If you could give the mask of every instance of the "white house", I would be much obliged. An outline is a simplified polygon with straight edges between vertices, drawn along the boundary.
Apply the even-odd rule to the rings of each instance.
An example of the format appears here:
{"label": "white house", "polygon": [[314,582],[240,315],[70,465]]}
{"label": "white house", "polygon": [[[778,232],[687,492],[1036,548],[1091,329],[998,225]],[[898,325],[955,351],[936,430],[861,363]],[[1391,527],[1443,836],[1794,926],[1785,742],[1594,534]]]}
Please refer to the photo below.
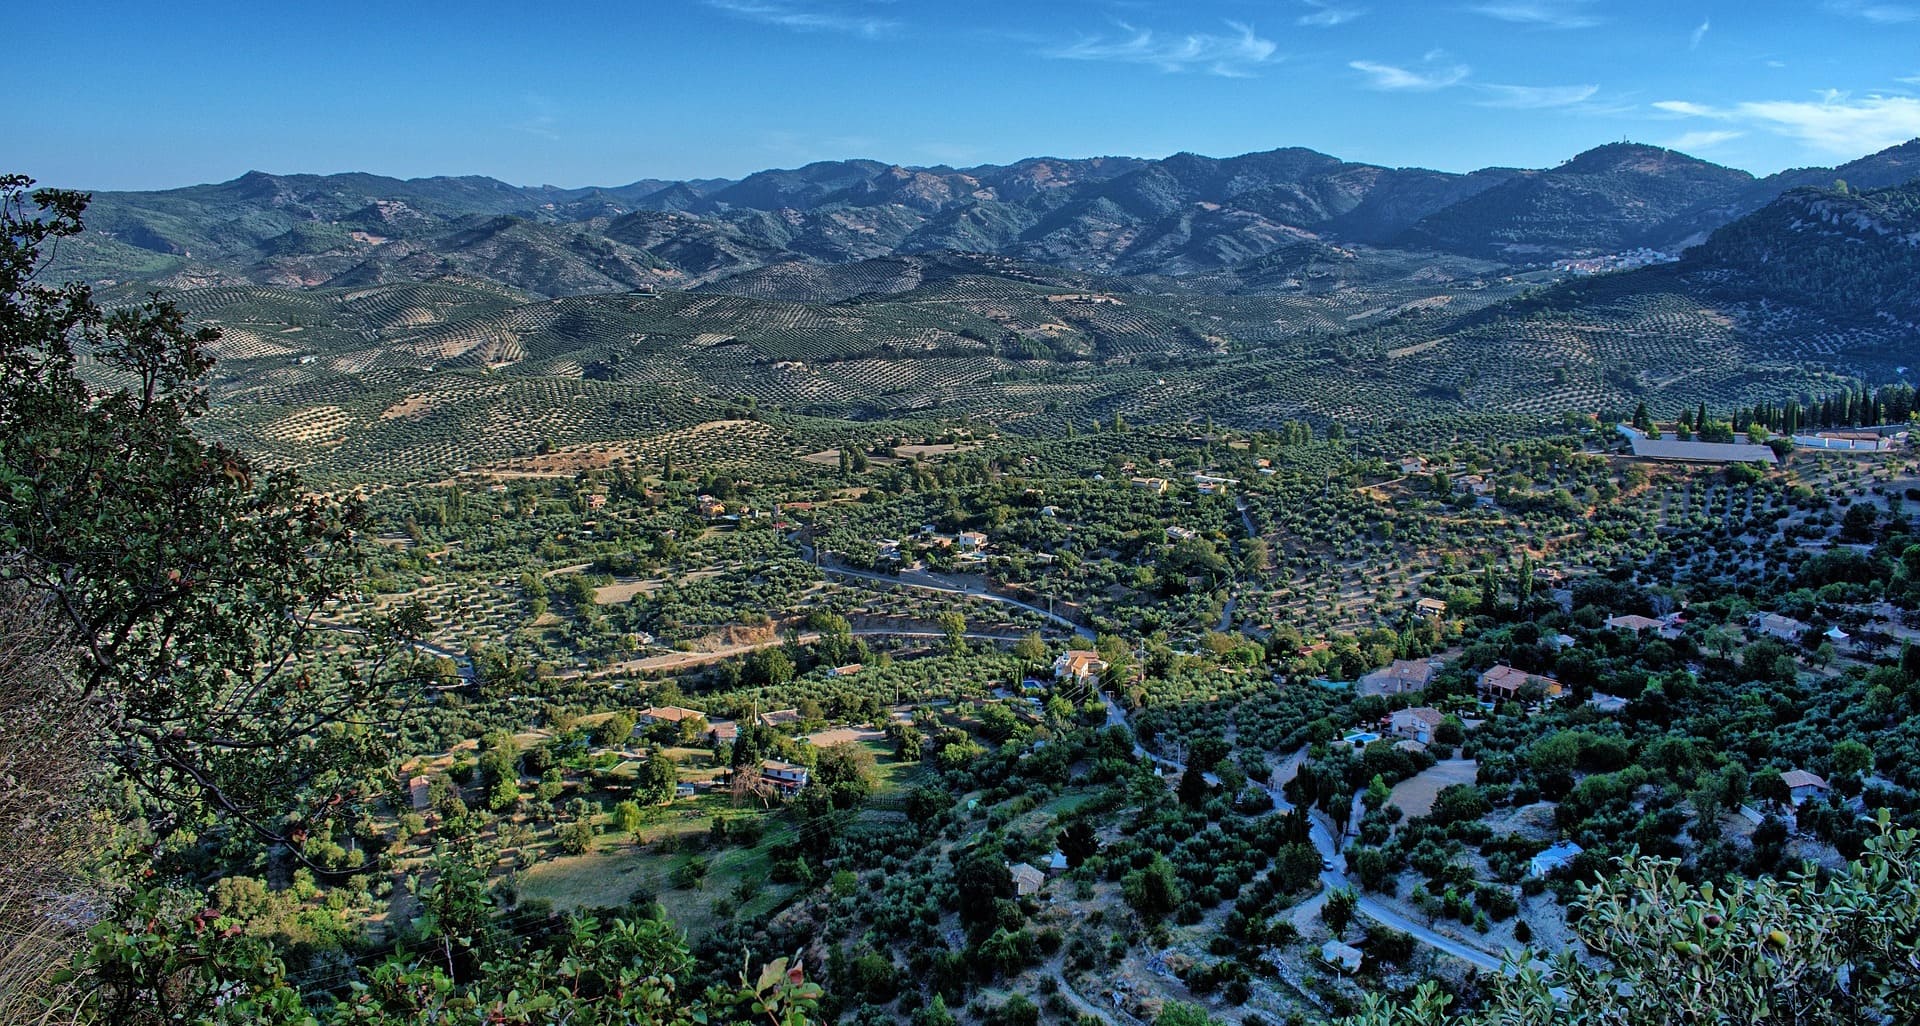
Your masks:
{"label": "white house", "polygon": [[1804,622],[1781,614],[1768,612],[1757,615],[1751,622],[1752,628],[1758,633],[1770,636],[1787,643],[1798,643],[1810,626]]}
{"label": "white house", "polygon": [[809,771],[803,766],[776,760],[763,760],[761,764],[761,782],[779,793],[784,797],[791,797],[805,787],[809,780]]}
{"label": "white house", "polygon": [[1528,876],[1533,877],[1543,877],[1570,864],[1584,849],[1576,843],[1569,841],[1561,841],[1534,856],[1529,863]]}

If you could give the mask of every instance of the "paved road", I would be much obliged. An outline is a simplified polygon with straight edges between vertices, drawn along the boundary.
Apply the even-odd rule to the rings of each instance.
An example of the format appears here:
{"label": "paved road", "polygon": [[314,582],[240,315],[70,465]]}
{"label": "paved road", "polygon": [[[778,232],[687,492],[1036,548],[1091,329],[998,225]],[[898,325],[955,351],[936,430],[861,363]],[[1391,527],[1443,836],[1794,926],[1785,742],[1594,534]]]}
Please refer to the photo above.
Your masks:
{"label": "paved road", "polygon": [[[708,651],[676,652],[624,661],[593,671],[574,671],[556,675],[558,679],[595,678],[645,672],[658,672],[702,666],[762,649],[777,647],[787,643],[783,637],[763,641],[724,646]],[[948,636],[942,631],[910,630],[870,627],[853,629],[848,632],[856,637],[902,637],[920,639],[943,639]],[[968,640],[1007,643],[1020,641],[1021,635],[967,632],[962,636]],[[797,641],[803,645],[813,644],[821,640],[817,631],[799,634]]]}
{"label": "paved road", "polygon": [[[818,563],[818,569],[829,575],[948,594],[958,594],[1011,606],[1033,613],[1070,630],[1083,639],[1091,641],[1096,637],[1092,630],[1042,608],[988,591],[983,585],[959,584],[925,573],[907,573],[888,575],[827,563]],[[788,539],[800,547],[808,560],[816,560],[813,548],[792,534]]]}
{"label": "paved road", "polygon": [[[1387,926],[1407,934],[1422,943],[1467,962],[1484,971],[1498,972],[1503,970],[1503,961],[1500,956],[1443,935],[1387,906],[1354,884],[1347,875],[1337,839],[1323,816],[1309,810],[1310,838],[1327,868],[1321,872],[1322,895],[1338,888],[1351,887],[1358,896],[1357,911]],[[1100,697],[1107,708],[1108,725],[1127,725],[1126,712],[1104,691]],[[1277,811],[1287,811],[1293,808],[1280,787],[1272,783],[1271,779],[1265,787]],[[1135,752],[1161,766],[1184,773],[1185,765],[1144,750],[1136,743]],[[1297,769],[1297,755],[1288,762]],[[1315,906],[1324,898],[1315,898]]]}

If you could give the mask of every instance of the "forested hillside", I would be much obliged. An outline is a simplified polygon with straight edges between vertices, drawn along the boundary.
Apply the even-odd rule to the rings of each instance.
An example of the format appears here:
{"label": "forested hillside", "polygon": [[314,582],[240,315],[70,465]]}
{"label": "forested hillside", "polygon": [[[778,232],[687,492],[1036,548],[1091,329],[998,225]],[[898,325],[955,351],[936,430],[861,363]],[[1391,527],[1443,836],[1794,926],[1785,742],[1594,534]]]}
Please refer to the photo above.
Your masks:
{"label": "forested hillside", "polygon": [[1729,274],[1729,284],[1775,301],[1801,304],[1841,320],[1890,322],[1912,330],[1920,326],[1920,180],[1899,186],[1863,192],[1847,188],[1793,190],[1759,211],[1720,230],[1688,256],[1688,267]]}

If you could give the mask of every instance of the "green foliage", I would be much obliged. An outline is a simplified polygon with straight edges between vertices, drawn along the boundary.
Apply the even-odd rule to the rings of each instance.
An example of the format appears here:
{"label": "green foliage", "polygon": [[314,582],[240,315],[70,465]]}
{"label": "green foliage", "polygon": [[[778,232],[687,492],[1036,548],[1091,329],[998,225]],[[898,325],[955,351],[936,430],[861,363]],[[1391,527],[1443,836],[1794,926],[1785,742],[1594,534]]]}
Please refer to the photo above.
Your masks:
{"label": "green foliage", "polygon": [[1014,886],[1006,860],[998,852],[978,851],[965,856],[954,866],[953,879],[958,895],[958,911],[962,921],[977,924],[989,922],[994,914],[995,902],[1014,897]]}
{"label": "green foliage", "polygon": [[1156,853],[1147,865],[1126,875],[1122,882],[1123,895],[1128,904],[1147,922],[1157,922],[1173,912],[1185,896],[1176,878],[1173,865],[1163,857]]}
{"label": "green foliage", "polygon": [[784,958],[699,994],[683,990],[680,982],[692,965],[684,940],[667,921],[572,918],[547,943],[509,948],[473,945],[470,933],[454,946],[454,959],[404,951],[368,967],[338,998],[304,992],[287,977],[283,964],[234,917],[201,910],[197,897],[178,888],[142,888],[129,895],[90,935],[93,944],[74,973],[69,1005],[59,1009],[84,1021],[136,1026],[189,1021],[214,1024],[277,1023],[316,1026],[398,1026],[475,1021],[509,1024],[651,1024],[661,1026],[750,1022],[786,1026],[815,1023],[822,992]]}
{"label": "green foliage", "polygon": [[663,804],[673,800],[678,782],[678,767],[672,757],[662,749],[657,747],[650,750],[647,756],[641,763],[635,786],[636,800],[650,804]]}
{"label": "green foliage", "polygon": [[1170,1001],[1164,1005],[1161,1011],[1153,1021],[1153,1026],[1219,1026],[1220,1021],[1210,1016],[1204,1007],[1189,1002]]}
{"label": "green foliage", "polygon": [[1444,994],[1426,987],[1406,1006],[1374,994],[1361,1014],[1344,1020],[1348,1026],[1402,1026],[1568,1024],[1575,1026],[1655,1026],[1675,1022],[1733,1022],[1761,1025],[1909,1022],[1920,1018],[1920,876],[1920,833],[1888,829],[1883,816],[1881,832],[1867,843],[1863,857],[1829,879],[1809,872],[1716,886],[1687,882],[1676,860],[1632,857],[1594,886],[1581,886],[1574,931],[1601,961],[1585,961],[1568,952],[1555,956],[1546,971],[1530,967],[1494,980],[1486,1010],[1458,1018],[1447,1014]]}
{"label": "green foliage", "polygon": [[1351,922],[1358,903],[1358,894],[1351,888],[1339,888],[1329,892],[1321,910],[1321,917],[1337,940],[1343,936],[1347,927]]}
{"label": "green foliage", "polygon": [[875,766],[872,754],[863,746],[851,742],[826,747],[820,751],[809,781],[809,788],[817,788],[826,794],[835,808],[845,809],[854,808],[871,793],[874,784]]}
{"label": "green foliage", "polygon": [[595,727],[593,736],[595,744],[604,747],[622,746],[628,743],[635,727],[635,718],[624,710],[612,714]]}
{"label": "green foliage", "polygon": [[[613,815],[615,828],[619,831],[636,837],[645,820],[641,806],[633,800],[624,800],[616,805]],[[714,830],[721,838],[725,836],[725,820],[717,816],[714,821]]]}
{"label": "green foliage", "polygon": [[[28,179],[0,177],[0,552],[0,581],[17,583],[48,602],[64,639],[76,650],[83,695],[119,776],[153,802],[153,825],[170,832],[208,815],[270,840],[287,840],[294,824],[344,817],[375,796],[359,788],[358,771],[381,758],[376,735],[339,725],[347,714],[381,710],[409,636],[421,627],[417,609],[362,623],[363,635],[332,635],[325,643],[363,649],[344,659],[324,653],[316,620],[323,609],[354,596],[362,557],[363,510],[309,495],[292,472],[262,470],[240,452],[202,442],[192,431],[210,404],[203,384],[217,330],[190,328],[181,310],[158,299],[108,312],[78,283],[54,288],[34,280],[50,245],[79,234],[86,197],[52,189],[33,194],[39,215],[27,212]],[[113,384],[102,388],[82,376],[95,363]]]}

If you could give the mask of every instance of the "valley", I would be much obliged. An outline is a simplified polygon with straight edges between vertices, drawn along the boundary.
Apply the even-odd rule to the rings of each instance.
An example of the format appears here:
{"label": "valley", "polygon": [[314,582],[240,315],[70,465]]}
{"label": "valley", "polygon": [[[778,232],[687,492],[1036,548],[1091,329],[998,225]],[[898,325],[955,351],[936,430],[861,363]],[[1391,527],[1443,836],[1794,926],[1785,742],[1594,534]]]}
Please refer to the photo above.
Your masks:
{"label": "valley", "polygon": [[[1920,823],[1920,460],[1914,448],[1916,141],[1843,166],[1759,179],[1660,148],[1610,143],[1552,168],[1452,174],[1351,164],[1308,151],[911,169],[854,160],[718,180],[555,191],[470,179],[260,175],[166,193],[102,194],[48,269],[90,281],[109,339],[159,337],[178,348],[79,346],[68,369],[98,438],[177,415],[188,491],[138,477],[110,494],[147,533],[96,538],[93,450],[43,443],[37,422],[10,420],[9,478],[69,527],[10,527],[21,549],[89,567],[101,594],[265,613],[176,660],[166,620],[155,662],[213,696],[217,723],[142,734],[172,773],[264,775],[195,761],[293,702],[355,697],[249,757],[318,763],[250,860],[237,804],[123,825],[168,873],[99,925],[219,923],[219,941],[172,973],[229,1000],[393,1023],[490,988],[569,1008],[611,1008],[676,973],[703,1002],[789,1002],[801,1021],[971,1026],[1490,1022],[1577,986],[1600,1002],[1635,997],[1596,973],[1629,969],[1654,994],[1715,937],[1698,908],[1817,879],[1897,889]],[[184,495],[239,504],[204,545],[162,518]],[[267,644],[287,632],[298,656],[238,675],[216,644]],[[1754,904],[1801,926],[1829,913],[1799,891]],[[275,574],[321,573],[307,608],[284,609]],[[152,967],[132,946],[89,956],[135,974]],[[1877,959],[1870,942],[1807,960]],[[1468,1017],[1439,1018],[1437,987]],[[1870,963],[1899,993],[1900,963]]]}

